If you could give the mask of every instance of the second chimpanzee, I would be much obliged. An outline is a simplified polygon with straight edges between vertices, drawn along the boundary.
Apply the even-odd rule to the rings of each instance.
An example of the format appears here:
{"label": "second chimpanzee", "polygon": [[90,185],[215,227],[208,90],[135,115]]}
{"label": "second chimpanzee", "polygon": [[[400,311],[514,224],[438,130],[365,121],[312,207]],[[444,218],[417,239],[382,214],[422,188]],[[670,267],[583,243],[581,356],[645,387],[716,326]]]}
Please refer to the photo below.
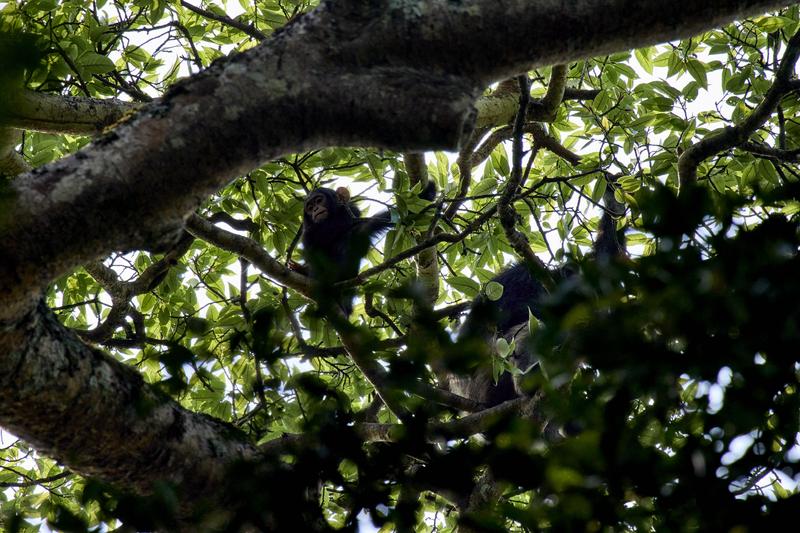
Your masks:
{"label": "second chimpanzee", "polygon": [[[503,338],[510,343],[514,341],[515,347],[514,353],[510,355],[510,362],[524,372],[538,363],[527,347],[529,313],[541,320],[541,300],[547,293],[541,282],[535,278],[524,264],[516,264],[491,279],[505,288],[499,300],[492,301],[483,296],[478,297],[473,303],[469,314],[459,331],[459,339],[474,338],[493,347],[497,339]],[[503,372],[495,384],[490,364],[482,364],[469,375],[448,376],[448,386],[451,391],[489,406],[495,405],[519,396],[518,385],[509,372]],[[624,206],[615,200],[613,189],[609,186],[604,197],[605,210],[601,218],[598,235],[593,246],[593,256],[596,261],[605,261],[625,253],[624,236],[616,231],[616,219],[624,214]],[[555,279],[567,279],[577,274],[573,268],[563,267],[553,272]]]}
{"label": "second chimpanzee", "polygon": [[[349,191],[343,187],[334,190],[322,187],[312,190],[304,203],[302,242],[305,265],[293,265],[294,269],[305,273],[311,278],[317,292],[317,299],[324,304],[324,300],[336,302],[348,317],[352,310],[352,302],[355,293],[353,289],[338,290],[332,286],[337,282],[355,277],[358,273],[361,260],[366,256],[372,243],[373,238],[392,227],[390,213],[386,210],[371,217],[361,218],[359,210],[350,199]],[[434,182],[429,182],[419,197],[431,201],[435,196],[436,190]]]}

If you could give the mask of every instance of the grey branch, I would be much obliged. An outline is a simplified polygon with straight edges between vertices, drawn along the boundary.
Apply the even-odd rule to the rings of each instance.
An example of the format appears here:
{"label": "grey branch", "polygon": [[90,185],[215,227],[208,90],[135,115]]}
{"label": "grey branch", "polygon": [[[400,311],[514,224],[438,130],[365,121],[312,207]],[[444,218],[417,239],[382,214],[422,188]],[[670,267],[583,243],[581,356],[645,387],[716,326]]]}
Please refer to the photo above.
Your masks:
{"label": "grey branch", "polygon": [[3,123],[8,126],[21,129],[55,133],[65,133],[91,135],[98,133],[121,119],[127,114],[133,113],[141,105],[114,99],[101,99],[48,94],[26,90],[22,90],[10,96],[11,104],[2,119]]}

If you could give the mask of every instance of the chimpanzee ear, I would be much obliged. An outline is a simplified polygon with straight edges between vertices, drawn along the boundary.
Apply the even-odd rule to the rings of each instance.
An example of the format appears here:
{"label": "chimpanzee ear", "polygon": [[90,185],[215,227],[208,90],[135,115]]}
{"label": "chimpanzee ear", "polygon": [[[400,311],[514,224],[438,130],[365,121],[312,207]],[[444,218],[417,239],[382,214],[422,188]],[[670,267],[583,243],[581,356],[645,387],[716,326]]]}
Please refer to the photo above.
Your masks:
{"label": "chimpanzee ear", "polygon": [[336,195],[339,200],[343,205],[347,205],[351,197],[349,190],[345,187],[340,187],[336,189]]}

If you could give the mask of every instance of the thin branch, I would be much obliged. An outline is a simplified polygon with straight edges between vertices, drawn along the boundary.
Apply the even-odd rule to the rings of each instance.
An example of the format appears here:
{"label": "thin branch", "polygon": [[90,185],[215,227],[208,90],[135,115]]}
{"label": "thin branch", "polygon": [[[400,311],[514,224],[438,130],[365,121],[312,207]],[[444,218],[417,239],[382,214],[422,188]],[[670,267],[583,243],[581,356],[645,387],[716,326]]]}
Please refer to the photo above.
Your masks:
{"label": "thin branch", "polygon": [[[534,405],[539,401],[538,397],[523,397],[507,401],[493,407],[484,409],[448,422],[438,422],[430,425],[429,436],[431,440],[464,438],[487,431],[500,420],[513,414],[523,414],[532,410]],[[363,423],[355,426],[359,434],[366,442],[390,442],[395,441],[405,432],[400,424]]]}
{"label": "thin branch", "polygon": [[787,163],[796,163],[800,161],[800,149],[786,150],[771,147],[762,143],[748,142],[744,142],[739,148],[755,155]]}
{"label": "thin branch", "polygon": [[[134,317],[138,312],[130,303],[132,297],[148,292],[156,288],[163,280],[169,271],[188,250],[195,239],[190,234],[184,233],[182,237],[160,260],[156,261],[146,268],[134,281],[121,281],[114,270],[99,262],[84,265],[84,269],[111,295],[112,306],[105,320],[93,330],[74,330],[81,338],[87,341],[106,344],[117,328],[124,325],[126,316]],[[137,332],[143,335],[144,327],[137,327]]]}
{"label": "thin branch", "polygon": [[462,204],[468,193],[469,188],[471,184],[471,170],[474,165],[472,163],[472,155],[475,148],[488,130],[488,128],[476,128],[468,140],[461,149],[457,161],[457,165],[459,169],[459,188],[457,193],[443,214],[443,219],[447,221],[453,220],[459,208]]}
{"label": "thin branch", "polygon": [[365,301],[364,308],[367,315],[372,318],[379,318],[395,332],[399,336],[403,336],[404,334],[387,314],[374,306],[374,294],[370,292],[365,295]]}
{"label": "thin branch", "polygon": [[184,38],[188,41],[195,65],[202,70],[203,66],[202,60],[195,45],[194,41],[188,29],[183,25],[177,22],[173,22],[172,26],[178,29],[181,34],[183,34]]}
{"label": "thin branch", "polygon": [[30,479],[26,481],[18,482],[0,482],[0,487],[5,488],[17,487],[21,488],[34,486],[61,480],[66,478],[72,475],[72,472],[68,471],[64,471],[52,476],[36,479]]}
{"label": "thin branch", "polygon": [[[555,283],[550,272],[544,264],[532,251],[525,236],[515,228],[518,216],[512,202],[522,184],[523,176],[522,170],[523,144],[523,129],[529,97],[529,81],[527,76],[520,76],[520,97],[519,110],[514,126],[512,156],[512,171],[501,196],[498,202],[498,210],[501,222],[508,240],[511,245],[534,273],[537,280],[549,291],[555,287]],[[535,157],[535,152],[530,155],[531,158]]]}
{"label": "thin branch", "polygon": [[800,30],[790,39],[772,85],[766,93],[762,102],[751,112],[749,116],[737,125],[723,128],[710,133],[703,139],[686,149],[678,160],[678,167],[679,179],[681,189],[696,182],[697,178],[697,167],[707,158],[746,142],[753,133],[766,122],[778,106],[785,95],[794,90],[796,86],[792,79],[795,64],[800,56]]}
{"label": "thin branch", "polygon": [[246,259],[265,274],[276,282],[293,289],[306,296],[310,295],[310,284],[308,278],[288,269],[268,254],[255,240],[232,233],[216,226],[199,215],[192,214],[186,222],[186,230],[197,237],[223,249],[234,253]]}
{"label": "thin branch", "polygon": [[372,336],[361,331],[350,323],[339,307],[330,307],[326,313],[330,325],[334,328],[351,359],[374,389],[376,394],[380,397],[387,409],[399,420],[404,420],[409,413],[403,404],[402,392],[395,390],[389,382],[389,375],[374,357],[373,348],[368,341]]}
{"label": "thin branch", "polygon": [[[488,207],[476,217],[459,233],[440,233],[419,244],[402,251],[381,263],[359,273],[356,277],[336,283],[335,287],[346,288],[363,284],[367,278],[378,274],[402,261],[415,255],[426,248],[442,242],[455,243],[460,242],[476,231],[496,214],[498,208],[496,204]],[[540,180],[526,192],[515,197],[514,201],[531,196],[541,187],[551,183],[561,183],[584,176],[588,173],[582,173],[574,176],[545,178]]]}
{"label": "thin branch", "polygon": [[262,32],[253,26],[246,24],[224,15],[219,15],[212,12],[193,5],[183,0],[181,0],[181,5],[193,12],[205,18],[216,21],[237,29],[243,32],[253,38],[260,41],[266,39],[267,35]]}
{"label": "thin branch", "polygon": [[576,88],[566,87],[564,93],[563,100],[591,100],[595,98],[600,94],[601,90],[599,89],[580,89]]}

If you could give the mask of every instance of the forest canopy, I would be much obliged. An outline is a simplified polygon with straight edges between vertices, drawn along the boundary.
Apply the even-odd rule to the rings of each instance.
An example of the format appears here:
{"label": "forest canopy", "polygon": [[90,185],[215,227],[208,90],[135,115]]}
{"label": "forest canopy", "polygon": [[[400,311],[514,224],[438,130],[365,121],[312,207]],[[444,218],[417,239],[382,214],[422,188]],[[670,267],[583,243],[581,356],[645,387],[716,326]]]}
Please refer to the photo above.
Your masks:
{"label": "forest canopy", "polygon": [[0,526],[5,531],[271,531],[275,530],[492,531],[580,530],[597,531],[765,530],[797,513],[800,340],[800,120],[800,7],[773,0],[661,1],[592,1],[476,0],[200,1],[32,0],[0,3],[0,354]]}

